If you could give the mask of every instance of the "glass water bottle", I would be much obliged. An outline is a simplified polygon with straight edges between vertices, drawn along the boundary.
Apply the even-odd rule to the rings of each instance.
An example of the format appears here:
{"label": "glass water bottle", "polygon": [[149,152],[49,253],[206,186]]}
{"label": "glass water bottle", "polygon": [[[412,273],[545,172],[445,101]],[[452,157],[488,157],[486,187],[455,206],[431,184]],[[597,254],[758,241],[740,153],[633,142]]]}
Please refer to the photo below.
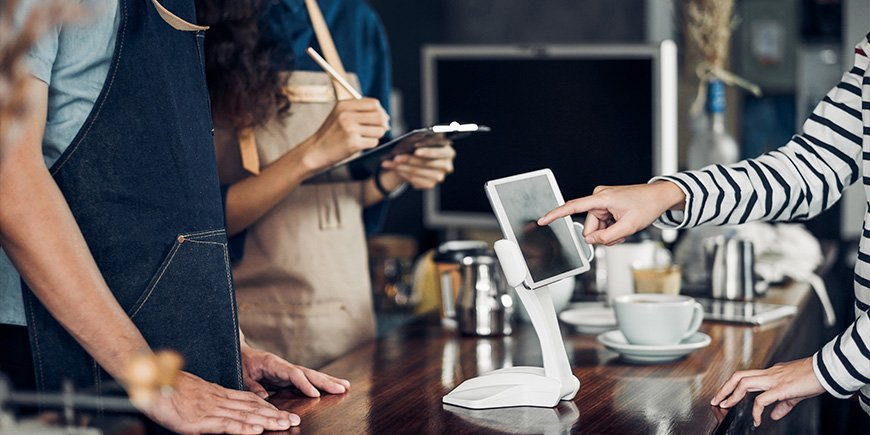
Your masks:
{"label": "glass water bottle", "polygon": [[707,86],[706,116],[699,120],[695,127],[689,146],[688,164],[690,169],[698,169],[711,164],[729,164],[737,162],[740,157],[739,147],[734,139],[725,129],[725,84],[721,81],[713,78]]}

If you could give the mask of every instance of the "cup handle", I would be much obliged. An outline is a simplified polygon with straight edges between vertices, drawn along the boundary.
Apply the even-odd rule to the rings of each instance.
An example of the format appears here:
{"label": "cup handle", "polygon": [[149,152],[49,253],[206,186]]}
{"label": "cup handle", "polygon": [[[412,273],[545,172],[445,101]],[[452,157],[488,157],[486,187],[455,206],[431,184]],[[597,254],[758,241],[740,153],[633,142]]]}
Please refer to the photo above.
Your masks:
{"label": "cup handle", "polygon": [[686,333],[682,339],[684,340],[690,337],[695,334],[698,330],[703,320],[704,316],[704,308],[700,303],[696,302],[694,304],[694,311],[692,320],[688,329]]}

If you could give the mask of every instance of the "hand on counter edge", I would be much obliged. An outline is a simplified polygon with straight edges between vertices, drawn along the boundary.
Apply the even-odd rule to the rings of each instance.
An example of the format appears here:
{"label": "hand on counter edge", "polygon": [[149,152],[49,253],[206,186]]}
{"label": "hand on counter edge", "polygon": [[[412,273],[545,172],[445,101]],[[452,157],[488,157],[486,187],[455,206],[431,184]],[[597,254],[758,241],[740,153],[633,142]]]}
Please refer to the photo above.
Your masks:
{"label": "hand on counter edge", "polygon": [[761,424],[763,411],[766,406],[776,404],[770,414],[774,421],[779,420],[789,413],[800,401],[816,396],[825,392],[824,388],[817,379],[813,369],[812,356],[803,359],[777,364],[765,370],[748,370],[735,372],[731,377],[719,390],[711,401],[711,405],[723,408],[731,408],[742,400],[748,392],[764,392],[756,397],[752,411],[754,424],[757,428]]}
{"label": "hand on counter edge", "polygon": [[158,395],[154,403],[142,411],[151,419],[174,432],[183,433],[212,433],[257,434],[267,431],[285,430],[300,423],[299,416],[278,409],[253,393],[228,389],[207,381],[187,372],[181,372],[171,393],[164,395]]}
{"label": "hand on counter edge", "polygon": [[244,384],[251,392],[264,399],[269,396],[267,388],[281,388],[293,386],[309,397],[320,397],[320,390],[332,394],[343,394],[350,388],[350,381],[338,378],[307,368],[293,364],[274,354],[266,351],[254,348],[245,342],[244,337],[241,333],[241,346],[243,377]]}

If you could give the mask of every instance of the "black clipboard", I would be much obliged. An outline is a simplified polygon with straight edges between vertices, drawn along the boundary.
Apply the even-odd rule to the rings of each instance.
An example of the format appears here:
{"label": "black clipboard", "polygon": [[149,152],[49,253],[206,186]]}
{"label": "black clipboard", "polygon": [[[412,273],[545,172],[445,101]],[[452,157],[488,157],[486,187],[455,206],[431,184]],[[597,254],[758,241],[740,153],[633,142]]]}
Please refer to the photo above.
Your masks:
{"label": "black clipboard", "polygon": [[430,138],[438,136],[454,141],[479,132],[489,132],[490,128],[484,125],[472,124],[461,124],[454,122],[448,125],[435,125],[410,131],[392,140],[332,166],[307,179],[303,184],[313,184],[334,181],[333,174],[340,173],[349,174],[351,180],[366,180],[376,173],[382,162],[401,154],[410,154],[427,142]]}

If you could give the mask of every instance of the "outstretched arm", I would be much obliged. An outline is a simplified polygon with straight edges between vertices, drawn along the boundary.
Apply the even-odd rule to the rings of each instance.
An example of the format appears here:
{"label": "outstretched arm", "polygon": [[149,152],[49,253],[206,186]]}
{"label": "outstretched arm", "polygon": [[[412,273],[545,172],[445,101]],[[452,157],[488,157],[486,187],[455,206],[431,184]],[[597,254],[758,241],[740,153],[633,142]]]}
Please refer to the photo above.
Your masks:
{"label": "outstretched arm", "polygon": [[[838,200],[846,187],[860,179],[863,133],[861,89],[865,70],[870,62],[862,51],[856,54],[855,65],[818,105],[804,125],[803,133],[795,136],[788,144],[754,159],[745,160],[732,165],[713,165],[702,169],[654,178],[649,186],[600,187],[589,197],[571,201],[547,214],[539,223],[546,224],[556,218],[580,212],[589,212],[585,234],[590,243],[612,244],[646,227],[658,219],[658,225],[667,228],[684,228],[702,225],[736,224],[754,220],[783,221],[807,219],[817,215],[831,206]],[[681,195],[673,195],[673,187],[679,188]]]}

